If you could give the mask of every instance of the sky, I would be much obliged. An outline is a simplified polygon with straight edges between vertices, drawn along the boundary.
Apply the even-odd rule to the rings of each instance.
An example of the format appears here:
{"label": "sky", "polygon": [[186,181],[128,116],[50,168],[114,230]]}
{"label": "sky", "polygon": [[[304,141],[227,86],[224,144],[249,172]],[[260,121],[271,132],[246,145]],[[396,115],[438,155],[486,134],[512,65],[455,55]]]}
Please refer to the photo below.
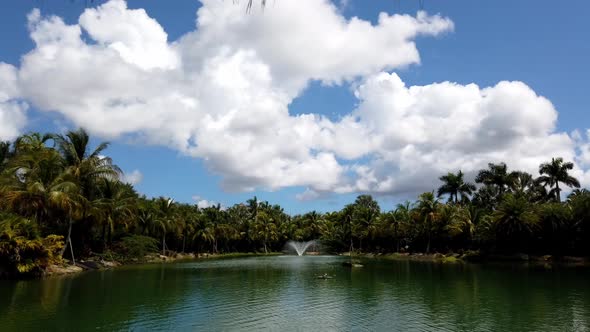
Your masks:
{"label": "sky", "polygon": [[149,197],[165,196],[202,206],[219,203],[227,207],[254,197],[282,205],[288,213],[338,210],[361,194],[372,194],[385,210],[438,186],[440,174],[462,170],[470,179],[489,162],[505,161],[511,169],[522,169],[537,175],[538,165],[556,156],[575,162],[574,174],[587,187],[590,183],[589,111],[586,103],[590,78],[589,1],[577,0],[560,3],[554,1],[390,0],[273,0],[264,11],[257,6],[248,14],[244,2],[213,0],[138,1],[24,0],[0,2],[0,139],[7,140],[29,131],[62,132],[84,126],[97,141],[112,142],[107,152],[125,172],[125,180]]}

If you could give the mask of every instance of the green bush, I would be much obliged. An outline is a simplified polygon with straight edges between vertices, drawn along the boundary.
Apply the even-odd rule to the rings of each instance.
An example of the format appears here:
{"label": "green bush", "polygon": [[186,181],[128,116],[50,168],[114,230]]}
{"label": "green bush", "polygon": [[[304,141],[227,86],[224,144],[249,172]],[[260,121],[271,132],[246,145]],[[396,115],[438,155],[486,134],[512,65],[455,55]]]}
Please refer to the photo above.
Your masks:
{"label": "green bush", "polygon": [[20,236],[0,239],[0,264],[3,268],[5,273],[9,276],[25,275],[36,276],[42,275],[49,265],[61,262],[60,252],[63,247],[63,236],[51,235],[43,239],[30,239]]}
{"label": "green bush", "polygon": [[151,237],[139,235],[132,235],[123,238],[115,245],[114,250],[117,255],[126,259],[143,259],[147,254],[158,251],[158,241]]}
{"label": "green bush", "polygon": [[39,238],[36,223],[26,219],[11,215],[2,214],[0,224],[0,274],[10,277],[21,276],[38,276],[43,274],[49,265],[63,262],[62,261],[60,254],[64,244],[62,236],[54,235],[50,235],[45,238]]}

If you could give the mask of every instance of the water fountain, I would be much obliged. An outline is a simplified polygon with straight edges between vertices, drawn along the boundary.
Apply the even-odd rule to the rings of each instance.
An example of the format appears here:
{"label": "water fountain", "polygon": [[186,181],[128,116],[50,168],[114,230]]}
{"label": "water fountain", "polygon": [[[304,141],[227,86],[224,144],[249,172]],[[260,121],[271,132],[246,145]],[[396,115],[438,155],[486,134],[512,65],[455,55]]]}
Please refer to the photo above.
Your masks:
{"label": "water fountain", "polygon": [[287,247],[292,249],[296,251],[298,255],[298,256],[302,256],[310,246],[314,245],[317,242],[314,240],[305,242],[292,241],[288,241],[286,245]]}

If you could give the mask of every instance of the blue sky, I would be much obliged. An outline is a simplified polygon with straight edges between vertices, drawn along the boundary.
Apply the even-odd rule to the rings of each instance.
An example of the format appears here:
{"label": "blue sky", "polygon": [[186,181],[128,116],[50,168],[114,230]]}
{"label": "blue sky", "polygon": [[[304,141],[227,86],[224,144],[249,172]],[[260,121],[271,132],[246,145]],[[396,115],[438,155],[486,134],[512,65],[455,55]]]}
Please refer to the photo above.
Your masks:
{"label": "blue sky", "polygon": [[[588,40],[590,2],[580,0],[563,3],[545,0],[501,1],[424,1],[424,9],[430,14],[440,14],[454,23],[454,30],[434,36],[417,36],[415,39],[421,63],[383,69],[397,74],[409,86],[418,85],[422,86],[444,81],[456,82],[462,85],[474,83],[482,88],[496,85],[500,81],[521,81],[537,94],[550,100],[559,116],[555,132],[569,133],[575,130],[586,131],[589,118],[586,99],[590,74],[590,44]],[[270,190],[259,188],[253,191],[239,192],[223,190],[221,184],[225,174],[208,166],[202,157],[189,156],[171,147],[150,145],[124,135],[110,140],[112,144],[108,152],[125,171],[139,170],[144,177],[136,186],[139,191],[149,196],[170,196],[181,202],[192,202],[194,196],[228,205],[243,201],[255,195],[262,199],[283,205],[288,212],[295,213],[311,210],[327,211],[341,208],[363,190],[345,191],[328,189],[315,199],[300,201],[295,196],[314,184],[305,185],[282,185]],[[19,1],[4,1],[0,5],[0,60],[19,68],[21,56],[36,47],[29,37],[26,16],[33,8],[40,8],[43,15],[53,14],[61,17],[69,24],[75,24],[85,7],[85,1],[53,0],[23,0]],[[360,102],[352,93],[364,79],[360,78],[341,84],[332,85],[316,81],[310,82],[289,104],[289,114],[319,114],[335,122],[357,109]],[[174,41],[194,29],[197,9],[201,6],[197,1],[175,0],[171,6],[169,2],[152,0],[144,1],[129,0],[128,9],[142,8],[161,25],[168,35],[168,42]],[[376,24],[379,12],[410,14],[415,17],[420,2],[407,0],[352,0],[339,12],[347,18],[355,16]],[[74,128],[77,122],[58,112],[39,111],[36,103],[30,103],[26,126],[20,131],[53,131]],[[413,196],[407,191],[386,193],[368,190],[378,195],[382,208],[388,209],[401,200]],[[343,163],[349,165],[369,163],[372,153]],[[271,4],[263,15],[272,15],[277,8]],[[94,5],[104,3],[98,0]]]}

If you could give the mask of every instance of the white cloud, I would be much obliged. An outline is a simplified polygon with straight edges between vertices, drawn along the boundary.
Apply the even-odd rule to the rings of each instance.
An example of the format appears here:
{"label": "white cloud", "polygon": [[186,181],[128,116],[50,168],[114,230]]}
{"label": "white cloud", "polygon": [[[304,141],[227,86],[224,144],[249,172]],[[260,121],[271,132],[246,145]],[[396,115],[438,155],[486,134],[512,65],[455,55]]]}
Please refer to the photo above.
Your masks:
{"label": "white cloud", "polygon": [[[584,150],[586,140],[577,144],[569,135],[555,131],[557,113],[552,104],[521,82],[501,82],[489,88],[446,82],[408,88],[397,75],[384,72],[421,62],[414,40],[420,35],[435,36],[454,30],[450,19],[419,12],[416,16],[380,14],[377,25],[357,18],[346,20],[329,0],[282,0],[272,7],[272,13],[244,15],[243,8],[228,1],[204,0],[198,12],[195,30],[170,43],[164,29],[143,10],[129,10],[123,0],[113,0],[81,14],[78,24],[67,25],[59,17],[43,17],[35,10],[28,17],[35,48],[23,57],[20,68],[0,67],[0,75],[10,78],[0,82],[0,98],[5,94],[12,106],[15,98],[23,98],[42,110],[58,112],[76,125],[85,127],[93,133],[110,138],[128,134],[141,137],[146,143],[164,145],[203,160],[211,172],[221,175],[223,188],[232,192],[259,188],[274,190],[295,185],[309,188],[298,199],[314,199],[325,193],[367,192],[389,194],[413,193],[431,189],[440,173],[461,168],[470,174],[490,161],[506,161],[513,167],[534,171],[539,163],[555,155],[582,162],[586,156],[576,156],[575,149]],[[360,103],[358,109],[335,122],[316,114],[291,115],[288,106],[313,79],[328,85],[361,81],[356,93]],[[17,131],[24,119],[9,125]],[[203,205],[213,203],[203,199],[197,199]]]}
{"label": "white cloud", "polygon": [[305,191],[299,194],[296,194],[296,199],[300,201],[308,201],[317,199],[321,196],[318,192],[308,188]]}
{"label": "white cloud", "polygon": [[15,67],[6,63],[0,62],[0,140],[11,140],[17,137],[26,123],[26,115],[25,113],[28,107],[26,103],[18,100],[20,94],[17,77],[17,71]]}
{"label": "white cloud", "polygon": [[478,170],[486,167],[488,162],[505,162],[514,169],[521,169],[537,174],[539,164],[557,156],[574,161],[576,144],[569,135],[555,131],[557,113],[550,101],[538,95],[529,87],[521,82],[501,82],[492,87],[481,88],[474,84],[467,85],[445,82],[422,86],[407,87],[396,74],[380,73],[369,78],[356,90],[361,102],[355,113],[360,123],[370,130],[370,134],[380,144],[366,151],[374,156],[369,163],[352,167],[357,175],[351,190],[393,194],[412,193],[429,190],[438,183],[437,177],[448,171],[462,170],[472,176]]}
{"label": "white cloud", "polygon": [[133,170],[132,172],[124,174],[121,180],[122,182],[131,184],[132,185],[136,185],[140,183],[143,179],[143,174],[138,170]]}
{"label": "white cloud", "polygon": [[[328,0],[295,1],[285,0],[273,7],[273,15],[245,14],[239,6],[212,0],[205,0],[197,16],[198,29],[187,34],[177,42],[169,43],[162,27],[142,10],[128,10],[123,0],[113,0],[95,9],[87,9],[76,25],[67,25],[58,17],[43,18],[37,11],[29,15],[29,25],[36,48],[23,57],[19,75],[24,95],[41,109],[58,111],[74,123],[102,136],[116,137],[122,134],[142,135],[150,143],[166,145],[205,160],[211,171],[223,175],[223,186],[229,190],[249,190],[259,187],[273,190],[288,186],[308,185],[319,190],[329,190],[341,182],[345,169],[337,161],[336,152],[348,157],[358,157],[362,143],[341,145],[353,131],[362,130],[352,120],[338,126],[316,115],[289,116],[288,106],[312,79],[335,83],[379,70],[419,63],[419,54],[412,39],[419,35],[436,35],[453,29],[451,20],[421,13],[416,16],[381,14],[377,25],[355,18],[347,21]],[[313,138],[322,139],[322,146],[332,147],[330,152],[320,151]],[[86,42],[81,38],[83,29],[94,42]]]}
{"label": "white cloud", "polygon": [[203,59],[221,51],[232,52],[241,49],[253,49],[263,62],[269,65],[275,83],[291,93],[299,94],[309,79],[321,80],[327,83],[333,83],[385,69],[390,69],[420,62],[419,53],[413,40],[418,35],[436,35],[452,30],[454,26],[451,20],[437,16],[430,16],[420,11],[417,16],[380,14],[377,25],[355,17],[347,21],[340,13],[337,8],[330,0],[309,0],[304,2],[296,0],[284,0],[272,7],[272,15],[243,15],[243,8],[214,0],[202,0],[203,6],[198,12],[197,24],[198,30],[184,37],[181,43],[181,49],[188,64],[202,63]]}
{"label": "white cloud", "polygon": [[[196,195],[192,197],[193,201],[194,201],[198,208],[203,209],[205,208],[217,206],[219,203],[212,201],[207,200],[199,196]],[[225,207],[223,206],[220,207],[224,210],[225,210]]]}

